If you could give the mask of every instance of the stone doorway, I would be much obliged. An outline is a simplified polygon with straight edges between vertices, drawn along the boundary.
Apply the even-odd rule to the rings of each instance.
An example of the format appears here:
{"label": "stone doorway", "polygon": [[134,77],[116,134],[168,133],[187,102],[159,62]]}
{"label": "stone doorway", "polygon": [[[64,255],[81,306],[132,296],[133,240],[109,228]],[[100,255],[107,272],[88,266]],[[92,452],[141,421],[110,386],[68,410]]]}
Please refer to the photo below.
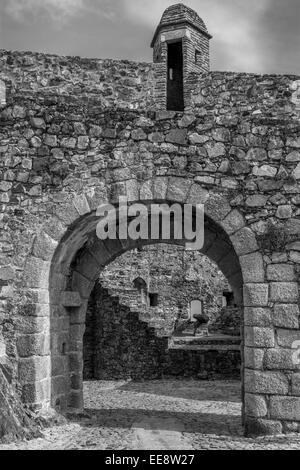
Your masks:
{"label": "stone doorway", "polygon": [[[111,240],[101,241],[95,236],[95,227],[97,220],[94,213],[83,217],[69,233],[59,248],[56,252],[52,265],[51,285],[55,287],[50,294],[51,306],[51,328],[52,346],[51,357],[52,369],[51,405],[62,412],[68,409],[79,410],[83,407],[82,379],[83,365],[83,337],[85,329],[86,314],[90,295],[101,270],[124,252],[141,246],[140,242]],[[221,226],[206,215],[205,226],[205,242],[202,252],[217,264],[228,280],[234,293],[236,303],[242,308],[243,304],[242,286],[243,286],[241,270],[238,258],[229,237]],[[58,298],[57,288],[63,274],[66,281],[65,286],[61,285],[62,289]],[[162,242],[180,245],[184,244],[184,240],[159,240]]]}

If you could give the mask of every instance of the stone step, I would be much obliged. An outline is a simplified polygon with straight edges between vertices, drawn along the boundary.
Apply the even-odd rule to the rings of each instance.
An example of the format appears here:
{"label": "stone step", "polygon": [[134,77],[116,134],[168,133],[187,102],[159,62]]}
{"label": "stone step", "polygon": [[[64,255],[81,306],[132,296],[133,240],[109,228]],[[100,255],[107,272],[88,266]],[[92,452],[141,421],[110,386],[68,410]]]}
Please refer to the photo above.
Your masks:
{"label": "stone step", "polygon": [[198,336],[193,337],[189,336],[180,336],[169,338],[168,348],[171,349],[194,350],[214,350],[219,351],[240,350],[241,346],[241,338],[236,336],[217,335],[215,336],[211,335],[211,336]]}

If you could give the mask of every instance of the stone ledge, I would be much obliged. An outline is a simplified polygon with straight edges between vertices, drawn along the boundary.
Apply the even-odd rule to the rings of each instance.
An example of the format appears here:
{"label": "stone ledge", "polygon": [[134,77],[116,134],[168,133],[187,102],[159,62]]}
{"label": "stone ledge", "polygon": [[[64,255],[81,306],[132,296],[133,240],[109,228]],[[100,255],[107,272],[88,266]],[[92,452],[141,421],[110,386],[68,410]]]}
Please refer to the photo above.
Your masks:
{"label": "stone ledge", "polygon": [[79,293],[75,291],[65,291],[61,293],[61,300],[60,300],[63,306],[67,308],[73,307],[79,307],[82,305],[82,301],[81,297]]}

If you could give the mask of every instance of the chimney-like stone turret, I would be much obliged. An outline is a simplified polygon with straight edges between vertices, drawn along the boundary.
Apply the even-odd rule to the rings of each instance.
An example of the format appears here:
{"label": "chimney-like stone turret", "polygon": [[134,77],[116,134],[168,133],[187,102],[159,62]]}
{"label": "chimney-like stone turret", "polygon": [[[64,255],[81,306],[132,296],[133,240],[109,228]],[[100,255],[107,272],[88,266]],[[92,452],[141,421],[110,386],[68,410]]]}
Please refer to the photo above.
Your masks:
{"label": "chimney-like stone turret", "polygon": [[156,30],[151,45],[153,49],[153,59],[155,63],[165,64],[166,80],[165,92],[166,98],[166,108],[170,110],[183,111],[188,98],[189,90],[189,83],[191,75],[198,74],[209,71],[209,41],[212,37],[208,32],[205,24],[195,11],[182,4],[176,4],[166,9]]}

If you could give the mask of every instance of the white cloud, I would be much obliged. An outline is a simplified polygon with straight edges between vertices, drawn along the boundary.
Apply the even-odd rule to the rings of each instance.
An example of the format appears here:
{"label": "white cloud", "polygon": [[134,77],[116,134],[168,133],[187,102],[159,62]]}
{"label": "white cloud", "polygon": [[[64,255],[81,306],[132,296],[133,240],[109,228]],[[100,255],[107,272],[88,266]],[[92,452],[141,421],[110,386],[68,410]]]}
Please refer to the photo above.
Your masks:
{"label": "white cloud", "polygon": [[85,13],[89,13],[111,21],[115,19],[120,11],[122,6],[122,0],[114,0],[115,4],[112,4],[111,0],[5,0],[5,10],[7,14],[15,20],[20,21],[20,22],[33,17],[39,17],[43,16],[52,21],[58,26],[60,26],[76,16],[81,15]]}
{"label": "white cloud", "polygon": [[16,20],[22,21],[27,15],[34,15],[43,14],[48,16],[52,20],[62,22],[74,16],[83,10],[85,5],[85,0],[8,0],[6,3],[6,12]]}

